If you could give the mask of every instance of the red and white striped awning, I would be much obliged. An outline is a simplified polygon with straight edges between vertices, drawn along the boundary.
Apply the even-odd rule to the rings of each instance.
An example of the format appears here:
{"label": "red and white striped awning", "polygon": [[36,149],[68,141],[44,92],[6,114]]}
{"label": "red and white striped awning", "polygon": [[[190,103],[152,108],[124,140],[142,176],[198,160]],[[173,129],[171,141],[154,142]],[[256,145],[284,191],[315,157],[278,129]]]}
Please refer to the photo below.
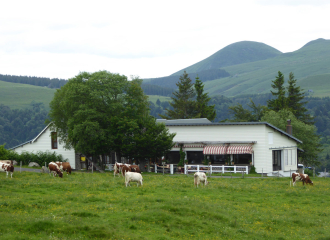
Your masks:
{"label": "red and white striped awning", "polygon": [[252,154],[253,150],[253,149],[252,145],[231,145],[233,146],[229,146],[227,150],[227,154]]}
{"label": "red and white striped awning", "polygon": [[217,155],[226,154],[227,150],[227,147],[229,146],[205,146],[203,152],[204,155]]}

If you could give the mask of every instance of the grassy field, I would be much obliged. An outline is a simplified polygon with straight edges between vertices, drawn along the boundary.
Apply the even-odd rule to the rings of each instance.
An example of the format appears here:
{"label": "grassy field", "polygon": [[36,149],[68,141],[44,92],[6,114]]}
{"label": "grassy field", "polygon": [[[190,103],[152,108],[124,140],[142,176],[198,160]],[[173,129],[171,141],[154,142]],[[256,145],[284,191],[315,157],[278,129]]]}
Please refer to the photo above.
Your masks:
{"label": "grassy field", "polygon": [[49,88],[30,85],[0,81],[0,103],[10,107],[13,109],[19,109],[26,108],[32,101],[44,103],[45,107],[49,110],[49,103],[52,99],[56,89],[51,89]]}
{"label": "grassy field", "polygon": [[171,99],[172,98],[163,96],[155,95],[148,95],[149,99],[149,101],[153,102],[155,105],[158,98],[161,102],[167,101],[171,101]]}
{"label": "grassy field", "polygon": [[330,179],[314,178],[314,186],[302,186],[301,182],[294,187],[290,187],[288,178],[210,178],[208,186],[195,189],[193,183],[193,177],[182,175],[143,174],[145,184],[138,188],[134,182],[131,187],[125,188],[123,178],[114,178],[112,173],[81,173],[76,172],[69,176],[64,175],[63,179],[51,177],[47,174],[23,172],[15,172],[13,178],[6,178],[4,173],[0,173],[0,239],[299,239],[329,239],[330,233],[330,197],[328,193],[330,186]]}

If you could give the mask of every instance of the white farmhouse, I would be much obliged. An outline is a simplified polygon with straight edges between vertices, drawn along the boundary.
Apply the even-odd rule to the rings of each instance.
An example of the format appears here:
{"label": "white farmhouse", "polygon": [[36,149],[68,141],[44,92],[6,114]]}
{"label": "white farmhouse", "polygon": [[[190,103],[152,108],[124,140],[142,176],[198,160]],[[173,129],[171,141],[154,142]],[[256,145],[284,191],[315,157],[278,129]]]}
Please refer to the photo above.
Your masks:
{"label": "white farmhouse", "polygon": [[[171,133],[177,133],[174,139],[175,145],[167,157],[169,163],[178,163],[180,147],[186,152],[186,156],[189,164],[202,164],[205,155],[213,165],[216,164],[222,165],[227,164],[242,165],[242,166],[251,164],[255,166],[257,173],[268,173],[277,172],[288,177],[289,173],[297,170],[298,156],[298,148],[297,144],[303,142],[289,134],[266,122],[211,123],[208,119],[190,119],[172,120],[158,119],[157,122],[163,122]],[[292,128],[289,122],[287,127],[287,132],[292,132]]]}
{"label": "white farmhouse", "polygon": [[[20,154],[25,151],[26,152],[30,152],[37,153],[38,151],[47,152],[45,151],[54,152],[59,155],[60,154],[62,155],[64,159],[68,159],[68,161],[73,169],[76,169],[76,156],[75,151],[74,149],[68,150],[64,149],[64,148],[63,144],[59,144],[56,132],[52,132],[50,129],[50,124],[49,124],[33,139],[24,143],[19,145],[12,148],[10,149]],[[80,163],[80,158],[79,161]]]}

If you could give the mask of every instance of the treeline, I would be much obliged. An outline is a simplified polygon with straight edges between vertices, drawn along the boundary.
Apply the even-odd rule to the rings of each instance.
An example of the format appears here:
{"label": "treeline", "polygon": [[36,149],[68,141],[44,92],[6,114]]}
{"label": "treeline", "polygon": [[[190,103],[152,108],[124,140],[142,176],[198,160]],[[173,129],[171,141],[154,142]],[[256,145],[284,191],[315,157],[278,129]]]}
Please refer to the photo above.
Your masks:
{"label": "treeline", "polygon": [[0,104],[0,144],[6,144],[5,146],[7,149],[15,146],[30,140],[37,136],[42,130],[45,126],[45,121],[47,117],[48,113],[42,103],[35,103],[33,101],[27,109],[11,109],[7,106]]}
{"label": "treeline", "polygon": [[24,76],[4,75],[0,74],[0,79],[1,81],[17,83],[27,84],[31,85],[40,86],[51,88],[59,88],[66,84],[67,82],[68,81],[64,79],[52,78],[54,79],[39,77]]}
{"label": "treeline", "polygon": [[[231,76],[230,75],[230,74],[224,70],[220,69],[212,69],[208,70],[202,71],[195,73],[189,73],[189,76],[192,80],[194,82],[196,77],[198,76],[201,81],[204,82],[216,79],[218,79]],[[176,89],[177,88],[176,84],[179,80],[179,75],[174,75],[176,76],[170,76],[158,78],[149,79],[145,79],[150,81],[147,82],[149,84],[161,86],[161,87],[172,88]],[[149,94],[152,95],[157,95],[155,94]]]}
{"label": "treeline", "polygon": [[146,83],[145,83],[141,85],[141,86],[143,90],[146,95],[154,95],[167,96],[171,96],[175,89],[171,88],[168,88],[155,85]]}

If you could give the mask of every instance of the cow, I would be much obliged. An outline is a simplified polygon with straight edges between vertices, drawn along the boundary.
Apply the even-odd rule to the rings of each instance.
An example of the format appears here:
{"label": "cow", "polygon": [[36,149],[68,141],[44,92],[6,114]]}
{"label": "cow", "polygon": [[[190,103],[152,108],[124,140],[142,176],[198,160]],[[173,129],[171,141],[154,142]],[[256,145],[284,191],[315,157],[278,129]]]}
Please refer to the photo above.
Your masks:
{"label": "cow", "polygon": [[125,177],[125,184],[127,188],[128,184],[130,187],[130,182],[137,182],[137,187],[139,184],[139,182],[142,187],[143,183],[143,179],[141,174],[136,172],[126,172]]}
{"label": "cow", "polygon": [[130,167],[129,165],[130,172],[134,172],[141,173],[141,170],[140,170],[138,165],[131,165]]}
{"label": "cow", "polygon": [[11,179],[14,171],[14,167],[12,163],[12,160],[10,164],[6,163],[0,162],[0,172],[6,172],[7,177],[6,175],[7,179],[8,178],[8,174],[10,171],[11,177]]}
{"label": "cow", "polygon": [[68,176],[68,174],[71,174],[71,170],[72,170],[69,162],[58,162],[57,160],[56,164],[60,167],[59,168],[63,174],[64,171],[66,171]]}
{"label": "cow", "polygon": [[313,185],[313,183],[307,174],[297,173],[292,173],[292,182],[294,187],[297,180],[298,181],[302,181],[304,186],[305,182],[307,186],[308,183],[309,184]]}
{"label": "cow", "polygon": [[125,177],[125,175],[127,172],[131,172],[130,166],[129,166],[125,164],[124,163],[121,167],[121,172],[123,177]]}
{"label": "cow", "polygon": [[63,175],[60,169],[56,163],[54,162],[50,162],[48,165],[48,167],[51,175],[52,174],[53,174],[55,178],[56,174],[58,174],[62,179]]}
{"label": "cow", "polygon": [[128,164],[120,163],[116,162],[114,165],[114,178],[118,173],[119,177],[122,173],[123,177],[124,175],[122,171],[123,166],[124,166],[128,167],[132,165]]}
{"label": "cow", "polygon": [[208,184],[209,182],[207,181],[207,177],[205,173],[203,172],[196,172],[194,175],[194,183],[197,187],[198,189],[198,185],[201,183],[204,183],[204,186]]}

